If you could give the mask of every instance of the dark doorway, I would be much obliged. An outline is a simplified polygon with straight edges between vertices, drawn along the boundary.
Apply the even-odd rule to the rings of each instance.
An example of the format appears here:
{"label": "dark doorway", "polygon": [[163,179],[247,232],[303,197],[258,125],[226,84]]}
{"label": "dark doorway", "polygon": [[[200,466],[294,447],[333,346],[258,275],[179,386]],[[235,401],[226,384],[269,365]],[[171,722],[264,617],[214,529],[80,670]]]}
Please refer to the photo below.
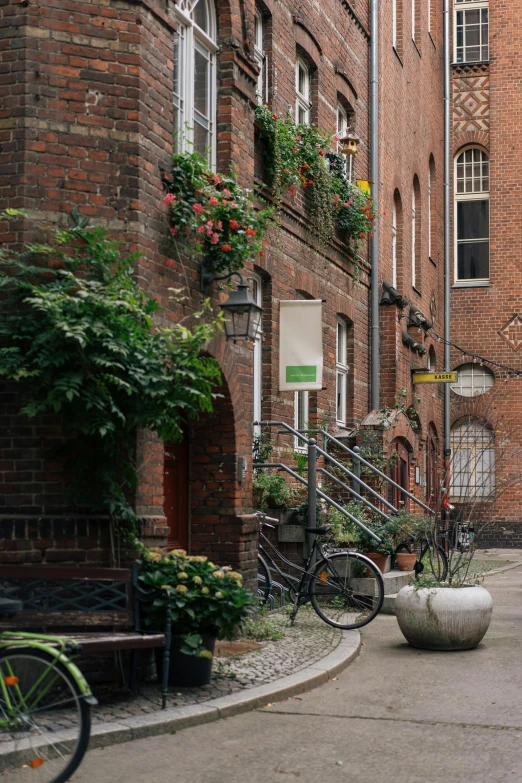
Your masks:
{"label": "dark doorway", "polygon": [[189,457],[188,437],[186,435],[181,443],[165,443],[164,458],[164,512],[169,530],[168,539],[168,549],[188,549],[189,513],[189,496],[188,485],[189,473],[188,469]]}
{"label": "dark doorway", "polygon": [[[394,441],[391,446],[394,462],[392,468],[392,477],[395,482],[401,486],[404,490],[409,491],[410,487],[410,458],[409,453],[404,444],[399,441]],[[405,494],[395,487],[393,487],[393,505],[400,510],[408,510],[408,499]]]}

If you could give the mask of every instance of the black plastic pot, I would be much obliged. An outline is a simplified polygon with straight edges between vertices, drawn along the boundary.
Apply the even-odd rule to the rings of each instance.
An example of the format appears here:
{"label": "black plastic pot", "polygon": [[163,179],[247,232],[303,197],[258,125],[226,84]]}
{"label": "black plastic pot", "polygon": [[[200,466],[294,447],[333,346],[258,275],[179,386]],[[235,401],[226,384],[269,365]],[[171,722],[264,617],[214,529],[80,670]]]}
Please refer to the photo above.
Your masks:
{"label": "black plastic pot", "polygon": [[[181,652],[182,636],[172,634],[168,682],[169,686],[197,687],[209,684],[211,677],[213,659],[204,658],[192,655],[187,655]],[[203,647],[214,655],[216,635],[202,633]],[[161,683],[164,649],[155,649],[155,655],[158,680]]]}

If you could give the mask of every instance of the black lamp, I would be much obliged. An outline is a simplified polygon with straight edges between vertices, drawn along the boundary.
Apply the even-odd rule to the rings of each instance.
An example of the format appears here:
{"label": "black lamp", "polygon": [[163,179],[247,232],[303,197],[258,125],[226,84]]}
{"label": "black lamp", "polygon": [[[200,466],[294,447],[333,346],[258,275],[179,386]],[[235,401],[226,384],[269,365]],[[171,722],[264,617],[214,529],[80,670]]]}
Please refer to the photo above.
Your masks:
{"label": "black lamp", "polygon": [[254,300],[248,286],[239,272],[233,272],[228,275],[211,278],[207,270],[203,267],[201,271],[201,289],[205,290],[212,280],[227,280],[236,275],[240,281],[236,290],[231,292],[228,299],[219,305],[225,315],[225,323],[224,321],[226,339],[235,342],[245,340],[255,342],[261,331],[261,324],[262,308]]}

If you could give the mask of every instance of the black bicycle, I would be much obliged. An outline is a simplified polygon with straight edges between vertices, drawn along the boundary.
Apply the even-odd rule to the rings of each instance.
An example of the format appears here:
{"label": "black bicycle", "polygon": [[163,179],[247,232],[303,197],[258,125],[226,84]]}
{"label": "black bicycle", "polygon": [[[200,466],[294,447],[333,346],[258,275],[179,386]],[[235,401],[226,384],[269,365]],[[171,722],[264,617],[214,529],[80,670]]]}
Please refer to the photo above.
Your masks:
{"label": "black bicycle", "polygon": [[[276,572],[286,586],[293,604],[291,619],[292,625],[299,608],[310,601],[319,617],[333,627],[344,629],[357,629],[369,623],[376,617],[382,607],[384,596],[384,582],[380,571],[370,559],[358,552],[344,549],[328,550],[315,537],[304,569],[287,559],[263,533],[262,527],[275,528],[266,521],[278,522],[259,512],[261,524],[258,563],[259,567],[258,592],[262,606],[268,601],[273,582],[272,571]],[[304,531],[319,537],[327,535],[331,527],[307,527]],[[297,572],[301,576],[292,576],[281,569],[274,557]]]}
{"label": "black bicycle", "polygon": [[425,533],[424,535],[415,537],[410,535],[404,536],[405,540],[398,545],[395,551],[395,555],[402,553],[411,553],[416,555],[416,560],[414,566],[415,576],[422,574],[425,576],[431,576],[439,582],[444,582],[448,574],[448,558],[445,550],[443,546],[429,534]]}

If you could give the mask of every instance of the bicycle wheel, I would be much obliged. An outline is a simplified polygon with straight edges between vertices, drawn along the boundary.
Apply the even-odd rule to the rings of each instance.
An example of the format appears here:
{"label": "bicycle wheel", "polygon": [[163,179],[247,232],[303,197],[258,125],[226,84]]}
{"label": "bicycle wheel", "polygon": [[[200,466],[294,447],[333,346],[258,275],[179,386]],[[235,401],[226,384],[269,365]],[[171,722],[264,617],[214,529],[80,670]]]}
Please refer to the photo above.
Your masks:
{"label": "bicycle wheel", "polygon": [[25,648],[0,651],[0,677],[6,688],[0,687],[0,776],[3,783],[18,783],[22,780],[34,783],[65,783],[78,767],[87,749],[90,733],[90,707],[81,695],[76,683],[64,666],[42,651]]}
{"label": "bicycle wheel", "polygon": [[345,629],[357,629],[371,622],[380,611],[384,598],[384,582],[380,571],[374,563],[359,553],[350,551],[331,555],[318,563],[310,579],[309,588],[312,605],[319,616],[326,622],[335,627]]}
{"label": "bicycle wheel", "polygon": [[260,553],[258,554],[258,582],[257,593],[260,606],[264,606],[267,602],[270,596],[271,584],[272,581],[270,569],[267,563]]}
{"label": "bicycle wheel", "polygon": [[423,576],[431,576],[439,582],[443,582],[447,579],[448,571],[448,559],[445,551],[440,545],[425,541],[418,560],[422,567],[417,573],[417,563],[416,566],[416,574],[422,573]]}

